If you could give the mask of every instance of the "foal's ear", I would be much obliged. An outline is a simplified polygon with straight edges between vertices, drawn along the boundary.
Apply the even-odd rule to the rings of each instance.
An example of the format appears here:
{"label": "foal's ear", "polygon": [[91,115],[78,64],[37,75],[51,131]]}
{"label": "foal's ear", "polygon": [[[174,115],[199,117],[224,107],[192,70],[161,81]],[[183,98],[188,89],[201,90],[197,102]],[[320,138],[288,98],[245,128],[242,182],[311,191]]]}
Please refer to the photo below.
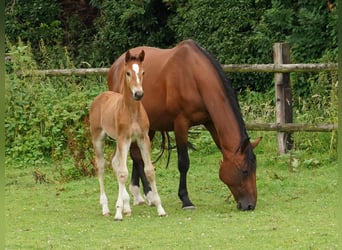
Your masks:
{"label": "foal's ear", "polygon": [[131,55],[129,49],[126,53],[125,57],[125,61],[126,63],[130,61],[131,57]]}
{"label": "foal's ear", "polygon": [[258,145],[262,139],[264,137],[260,137],[258,138],[251,143],[251,144],[254,149],[257,145],[258,147]]}
{"label": "foal's ear", "polygon": [[140,53],[138,59],[139,57],[140,62],[143,62],[145,55],[145,53],[143,49]]}

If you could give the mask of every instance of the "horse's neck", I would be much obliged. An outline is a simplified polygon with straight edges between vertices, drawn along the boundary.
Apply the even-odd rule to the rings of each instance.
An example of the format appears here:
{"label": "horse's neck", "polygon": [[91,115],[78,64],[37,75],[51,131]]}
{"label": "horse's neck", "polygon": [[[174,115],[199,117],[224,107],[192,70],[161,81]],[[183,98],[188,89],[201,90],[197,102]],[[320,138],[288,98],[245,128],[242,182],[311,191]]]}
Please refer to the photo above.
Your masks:
{"label": "horse's neck", "polygon": [[[234,154],[240,145],[243,133],[242,129],[230,103],[226,96],[224,92],[220,91],[214,92],[206,91],[207,94],[203,96],[205,102],[212,121],[214,125],[218,138],[220,144],[221,150],[229,154]],[[216,96],[221,95],[223,96]],[[224,100],[224,102],[221,101]]]}

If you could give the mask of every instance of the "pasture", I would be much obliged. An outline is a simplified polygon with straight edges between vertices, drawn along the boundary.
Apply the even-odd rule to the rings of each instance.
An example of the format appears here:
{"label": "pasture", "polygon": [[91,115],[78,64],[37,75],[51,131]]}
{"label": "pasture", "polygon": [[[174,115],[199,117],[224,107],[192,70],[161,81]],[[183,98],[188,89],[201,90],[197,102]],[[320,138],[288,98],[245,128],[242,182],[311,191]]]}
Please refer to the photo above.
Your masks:
{"label": "pasture", "polygon": [[[196,206],[195,210],[186,211],[181,209],[181,203],[177,196],[179,174],[177,168],[176,152],[172,153],[169,167],[165,168],[166,155],[155,165],[157,186],[167,217],[158,218],[155,209],[147,206],[132,206],[132,217],[124,217],[122,222],[113,221],[113,216],[103,218],[99,201],[99,187],[97,178],[85,177],[70,179],[64,178],[63,169],[73,168],[73,163],[67,160],[43,165],[16,168],[15,164],[6,168],[5,199],[6,249],[337,249],[338,242],[336,209],[338,197],[337,184],[337,158],[335,150],[329,151],[330,133],[294,133],[294,139],[299,145],[297,149],[289,154],[278,156],[276,146],[276,132],[249,132],[252,139],[263,135],[263,140],[255,150],[258,162],[257,173],[258,201],[255,211],[244,212],[238,211],[228,189],[218,178],[218,169],[221,156],[207,132],[204,131],[190,139],[198,151],[190,150],[191,167],[188,176],[189,195]],[[105,178],[110,208],[113,214],[117,193],[117,182],[112,171],[108,166]],[[47,183],[35,183],[32,173],[36,168],[46,175]],[[153,160],[157,157],[158,145],[153,145]],[[312,142],[309,147],[299,147],[306,141]]]}

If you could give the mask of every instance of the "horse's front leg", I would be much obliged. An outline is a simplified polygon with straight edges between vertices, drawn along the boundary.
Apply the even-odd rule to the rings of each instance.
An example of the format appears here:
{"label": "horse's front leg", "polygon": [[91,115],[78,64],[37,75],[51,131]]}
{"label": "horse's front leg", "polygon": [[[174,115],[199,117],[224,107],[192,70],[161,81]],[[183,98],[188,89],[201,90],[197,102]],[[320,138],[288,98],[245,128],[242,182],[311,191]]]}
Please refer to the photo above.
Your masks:
{"label": "horse's front leg", "polygon": [[151,202],[150,205],[155,205],[157,208],[157,212],[159,216],[166,216],[166,213],[162,206],[160,197],[158,193],[156,184],[155,175],[155,168],[153,167],[150,155],[150,142],[149,138],[146,134],[138,143],[145,167],[144,168],[145,174],[149,183],[151,188],[151,192],[148,193],[146,197]]}
{"label": "horse's front leg", "polygon": [[112,160],[112,166],[117,178],[119,190],[118,191],[118,196],[116,204],[116,213],[114,219],[118,221],[121,221],[123,217],[122,212],[127,216],[131,216],[131,210],[129,202],[130,200],[129,195],[126,189],[126,182],[128,178],[127,157],[130,145],[130,141],[118,141],[117,145],[117,149],[115,154]]}
{"label": "horse's front leg", "polygon": [[182,202],[182,208],[185,209],[194,209],[195,207],[193,203],[191,201],[188,194],[187,187],[187,173],[189,169],[189,165],[190,163],[188,153],[188,128],[189,127],[185,126],[184,122],[175,122],[175,125],[174,130],[176,142],[178,158],[178,167],[180,174],[180,178],[178,194],[179,197]]}

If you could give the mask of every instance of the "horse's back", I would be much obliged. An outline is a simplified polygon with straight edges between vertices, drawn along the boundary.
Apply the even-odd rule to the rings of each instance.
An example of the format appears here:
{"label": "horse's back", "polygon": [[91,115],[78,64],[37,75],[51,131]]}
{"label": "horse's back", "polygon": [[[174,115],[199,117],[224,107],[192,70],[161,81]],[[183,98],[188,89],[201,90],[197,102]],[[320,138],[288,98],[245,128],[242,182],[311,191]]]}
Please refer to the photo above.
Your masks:
{"label": "horse's back", "polygon": [[[131,49],[131,53],[137,53],[143,49],[145,52],[145,58],[143,64],[145,73],[143,82],[144,96],[142,102],[149,117],[152,130],[173,130],[175,119],[181,119],[190,126],[204,123],[210,119],[204,102],[202,97],[207,91],[206,86],[208,87],[214,71],[210,63],[191,40],[187,40],[182,42],[175,47],[170,49],[162,49],[144,46]],[[108,84],[109,90],[120,92],[119,77],[119,73],[124,63],[124,59],[122,55],[113,64],[108,75]]]}

